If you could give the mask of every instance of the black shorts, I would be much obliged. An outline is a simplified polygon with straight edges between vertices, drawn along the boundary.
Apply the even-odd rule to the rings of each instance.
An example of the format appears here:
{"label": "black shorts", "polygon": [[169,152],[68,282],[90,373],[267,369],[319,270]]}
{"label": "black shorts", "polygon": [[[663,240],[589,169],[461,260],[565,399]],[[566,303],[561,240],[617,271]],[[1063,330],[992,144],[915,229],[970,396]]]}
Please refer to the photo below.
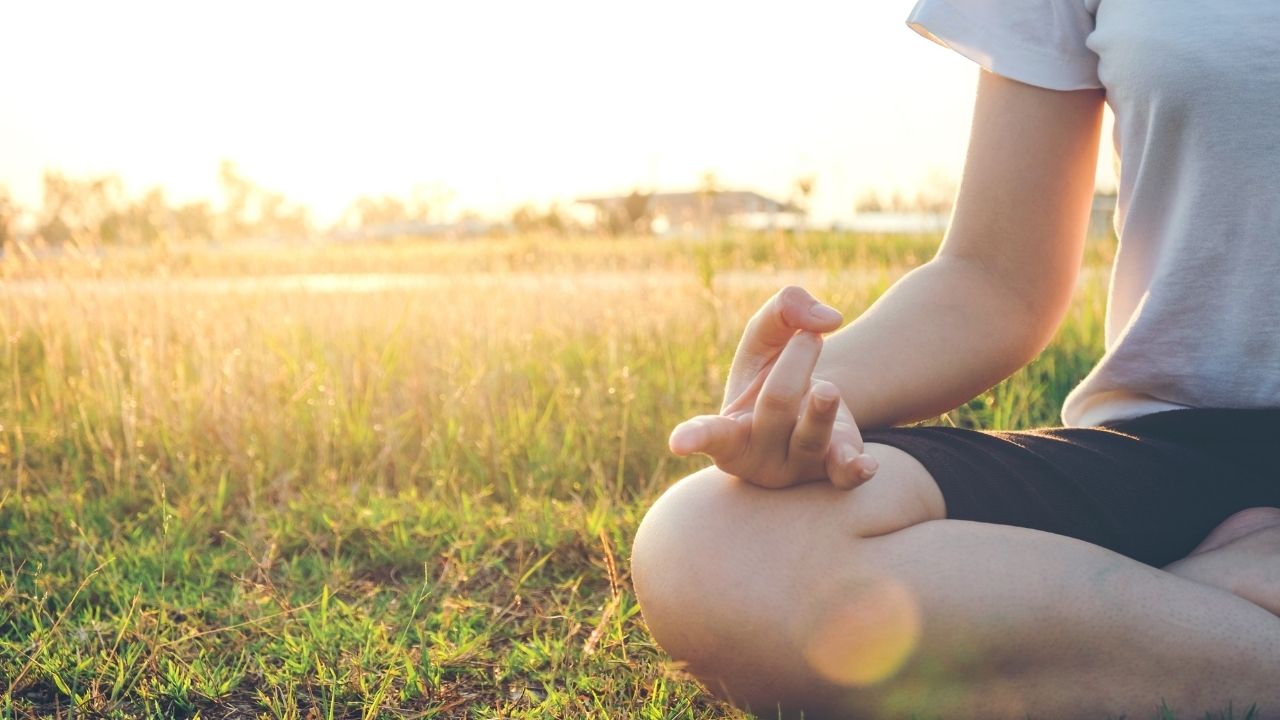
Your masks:
{"label": "black shorts", "polygon": [[934,476],[946,501],[947,517],[1033,528],[1082,539],[1158,567],[1185,556],[1217,525],[1237,511],[1254,506],[1280,506],[1280,409],[1190,409],[1166,411],[1089,428],[1052,428],[1014,432],[980,431],[946,427],[910,427],[866,431],[864,441],[894,446],[915,457]]}

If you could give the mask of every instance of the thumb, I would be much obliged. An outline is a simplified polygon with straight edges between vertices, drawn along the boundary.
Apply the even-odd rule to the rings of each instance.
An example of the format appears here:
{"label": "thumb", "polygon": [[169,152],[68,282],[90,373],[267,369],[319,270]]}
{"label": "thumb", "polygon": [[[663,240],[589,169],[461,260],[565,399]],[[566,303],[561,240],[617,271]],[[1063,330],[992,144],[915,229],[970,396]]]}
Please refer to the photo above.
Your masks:
{"label": "thumb", "polygon": [[669,439],[669,448],[674,454],[684,457],[698,452],[712,457],[717,464],[731,463],[745,451],[749,437],[751,425],[751,413],[745,413],[731,417],[720,415],[701,415],[680,423],[672,432]]}

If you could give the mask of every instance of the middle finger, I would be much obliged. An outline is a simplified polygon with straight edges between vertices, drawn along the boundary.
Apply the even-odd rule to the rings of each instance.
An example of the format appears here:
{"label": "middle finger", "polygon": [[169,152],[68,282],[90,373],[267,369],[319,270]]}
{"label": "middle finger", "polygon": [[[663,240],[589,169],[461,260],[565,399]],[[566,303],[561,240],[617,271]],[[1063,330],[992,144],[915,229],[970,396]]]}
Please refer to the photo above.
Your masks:
{"label": "middle finger", "polygon": [[775,455],[778,460],[785,459],[793,430],[796,424],[801,404],[811,386],[811,377],[822,348],[822,336],[808,332],[798,332],[785,346],[767,377],[756,400],[751,436],[752,452],[759,458]]}

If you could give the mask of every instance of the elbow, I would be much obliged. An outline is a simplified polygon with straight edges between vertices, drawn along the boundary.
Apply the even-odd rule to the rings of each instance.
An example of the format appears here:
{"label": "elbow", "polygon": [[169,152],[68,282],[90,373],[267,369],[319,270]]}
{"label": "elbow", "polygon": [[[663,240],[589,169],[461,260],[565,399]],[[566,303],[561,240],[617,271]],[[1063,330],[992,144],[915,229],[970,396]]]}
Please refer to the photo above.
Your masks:
{"label": "elbow", "polygon": [[975,293],[986,306],[991,320],[991,336],[1000,338],[1003,352],[1016,369],[1035,359],[1048,347],[1071,306],[1075,291],[1076,279],[1075,266],[1063,262],[1063,267],[1020,268],[1001,265],[981,257],[951,255],[935,259],[957,268],[971,279],[975,286],[984,288],[985,292]]}
{"label": "elbow", "polygon": [[1006,321],[1012,330],[1009,334],[1010,353],[1015,359],[1017,369],[1033,361],[1051,344],[1070,307],[1072,296],[1071,292],[1054,292],[1042,290],[1033,297],[1024,296],[1009,304],[1012,308]]}

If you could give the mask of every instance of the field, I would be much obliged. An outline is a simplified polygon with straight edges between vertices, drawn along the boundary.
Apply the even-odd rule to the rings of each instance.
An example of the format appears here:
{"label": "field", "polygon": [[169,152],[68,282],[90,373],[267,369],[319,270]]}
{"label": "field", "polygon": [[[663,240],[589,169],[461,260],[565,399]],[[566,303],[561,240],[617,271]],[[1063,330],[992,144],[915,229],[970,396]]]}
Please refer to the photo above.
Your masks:
{"label": "field", "polygon": [[[644,510],[668,484],[699,465],[666,454],[665,435],[679,419],[717,407],[724,372],[745,319],[781,284],[799,282],[852,317],[900,274],[931,255],[939,238],[808,234],[802,238],[764,234],[703,241],[510,239],[460,244],[443,243],[38,255],[10,251],[0,266],[0,708],[4,717],[60,716],[475,717],[738,717],[673,668],[647,635],[627,580],[629,543]],[[1009,429],[1054,422],[1062,397],[1100,353],[1108,242],[1091,243],[1076,303],[1053,345],[1027,369],[937,422]]]}

